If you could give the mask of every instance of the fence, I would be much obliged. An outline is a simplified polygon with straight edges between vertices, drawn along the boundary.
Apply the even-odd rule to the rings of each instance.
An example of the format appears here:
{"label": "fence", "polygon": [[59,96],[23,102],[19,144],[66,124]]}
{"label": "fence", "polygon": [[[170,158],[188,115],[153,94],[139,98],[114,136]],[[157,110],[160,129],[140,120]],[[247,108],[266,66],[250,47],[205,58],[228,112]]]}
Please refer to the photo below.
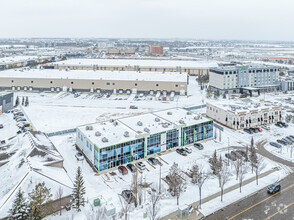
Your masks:
{"label": "fence", "polygon": [[74,129],[70,129],[59,131],[48,133],[45,134],[49,137],[61,135],[71,133],[75,133],[76,132],[76,128],[72,128]]}

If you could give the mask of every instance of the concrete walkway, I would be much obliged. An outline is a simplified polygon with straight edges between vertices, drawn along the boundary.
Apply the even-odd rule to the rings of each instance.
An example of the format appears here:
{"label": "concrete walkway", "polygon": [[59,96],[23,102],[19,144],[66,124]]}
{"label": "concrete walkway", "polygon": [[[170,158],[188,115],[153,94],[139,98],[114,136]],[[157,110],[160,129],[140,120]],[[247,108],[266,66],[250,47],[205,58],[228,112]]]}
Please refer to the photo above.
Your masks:
{"label": "concrete walkway", "polygon": [[[199,212],[199,216],[195,211],[193,211],[190,216],[181,219],[186,220],[198,220],[204,218],[204,216],[203,214]],[[217,192],[207,197],[202,199],[202,204],[203,204],[212,200],[218,197],[220,197],[220,192]],[[174,212],[164,217],[160,218],[160,220],[171,220],[178,219],[177,216],[177,211]],[[224,189],[224,194],[228,193],[234,190],[239,189],[239,184],[236,184],[226,189]],[[264,177],[278,170],[277,168],[270,170],[263,173],[259,175],[259,179],[260,178]],[[244,181],[242,185],[246,185],[255,181],[255,176]],[[194,209],[199,206],[199,201],[197,201],[195,202],[189,205],[192,205]]]}

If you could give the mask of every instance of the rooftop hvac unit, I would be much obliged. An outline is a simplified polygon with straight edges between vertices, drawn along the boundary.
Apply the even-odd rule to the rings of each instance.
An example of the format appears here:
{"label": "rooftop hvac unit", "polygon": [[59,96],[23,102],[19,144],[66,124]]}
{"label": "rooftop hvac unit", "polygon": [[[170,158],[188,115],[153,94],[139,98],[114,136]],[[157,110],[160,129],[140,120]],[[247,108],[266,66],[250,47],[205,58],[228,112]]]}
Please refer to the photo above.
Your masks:
{"label": "rooftop hvac unit", "polygon": [[167,115],[172,115],[172,112],[167,112]]}
{"label": "rooftop hvac unit", "polygon": [[101,134],[98,130],[96,133],[95,131],[95,136],[101,136]]}
{"label": "rooftop hvac unit", "polygon": [[93,126],[86,126],[86,130],[93,130]]}
{"label": "rooftop hvac unit", "polygon": [[145,132],[149,133],[150,132],[150,128],[149,130],[146,126],[144,129]]}
{"label": "rooftop hvac unit", "polygon": [[144,124],[140,121],[138,121],[137,124],[138,126],[142,126]]}
{"label": "rooftop hvac unit", "polygon": [[118,124],[117,120],[116,122],[115,120],[113,123],[114,126],[117,126]]}
{"label": "rooftop hvac unit", "polygon": [[160,118],[156,117],[155,120],[157,122],[161,121],[160,120]]}
{"label": "rooftop hvac unit", "polygon": [[103,141],[104,143],[109,141],[108,140],[106,137],[103,137],[102,139],[102,143]]}
{"label": "rooftop hvac unit", "polygon": [[179,120],[180,125],[181,124],[185,124],[184,120],[180,119],[182,120]]}
{"label": "rooftop hvac unit", "polygon": [[194,117],[195,120],[199,120],[200,116],[198,115]]}
{"label": "rooftop hvac unit", "polygon": [[129,137],[130,136],[128,131],[125,131],[124,133],[124,137]]}
{"label": "rooftop hvac unit", "polygon": [[188,111],[187,114],[188,115],[192,115],[192,112]]}
{"label": "rooftop hvac unit", "polygon": [[114,119],[110,119],[110,121],[112,124],[115,120]]}
{"label": "rooftop hvac unit", "polygon": [[167,123],[163,123],[162,126],[163,128],[167,128],[169,125]]}

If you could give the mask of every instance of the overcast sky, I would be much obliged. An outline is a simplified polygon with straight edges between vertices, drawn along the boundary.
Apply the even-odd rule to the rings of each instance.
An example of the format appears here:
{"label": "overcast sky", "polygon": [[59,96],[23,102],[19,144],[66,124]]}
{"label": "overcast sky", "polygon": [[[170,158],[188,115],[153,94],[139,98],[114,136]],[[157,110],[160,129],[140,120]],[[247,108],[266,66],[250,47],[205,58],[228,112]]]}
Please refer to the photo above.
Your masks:
{"label": "overcast sky", "polygon": [[193,0],[0,0],[1,11],[0,16],[1,26],[0,37],[94,37],[101,38],[105,37],[122,38],[172,38],[217,39],[262,40],[279,40],[294,41],[294,0]]}

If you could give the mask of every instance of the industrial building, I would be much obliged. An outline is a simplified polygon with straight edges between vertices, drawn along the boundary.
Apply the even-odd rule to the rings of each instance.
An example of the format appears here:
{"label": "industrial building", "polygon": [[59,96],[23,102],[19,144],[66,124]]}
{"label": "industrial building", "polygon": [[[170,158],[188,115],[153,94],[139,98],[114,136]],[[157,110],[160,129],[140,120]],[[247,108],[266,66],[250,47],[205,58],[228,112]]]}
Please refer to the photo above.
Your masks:
{"label": "industrial building", "polygon": [[155,56],[163,56],[163,45],[149,45],[149,54]]}
{"label": "industrial building", "polygon": [[5,112],[12,109],[14,106],[14,98],[13,100],[14,94],[10,92],[0,92],[0,110],[1,112]]}
{"label": "industrial building", "polygon": [[88,159],[94,166],[98,172],[127,163],[147,157],[152,154],[164,151],[175,147],[184,146],[208,139],[213,137],[213,120],[183,109],[176,108],[124,118],[83,126],[77,128],[76,144]]}
{"label": "industrial building", "polygon": [[13,57],[6,57],[0,58],[0,70],[10,69],[15,68],[24,67],[32,65],[42,64],[55,61],[55,57],[45,56],[37,57],[39,56],[17,56]]}
{"label": "industrial building", "polygon": [[187,93],[188,74],[183,72],[182,73],[170,72],[161,73],[155,72],[114,71],[104,71],[82,70],[73,71],[69,70],[41,69],[35,69],[24,68],[20,69],[14,69],[2,71],[0,77],[0,89],[5,90],[53,91],[74,91],[87,92],[131,94],[132,93],[155,94],[159,93],[179,95],[186,95]]}
{"label": "industrial building", "polygon": [[110,48],[108,49],[107,50],[107,55],[131,55],[135,54],[135,49],[133,48]]}
{"label": "industrial building", "polygon": [[250,102],[248,103],[240,101],[235,102],[231,100],[216,101],[212,103],[207,102],[206,107],[206,115],[216,121],[228,127],[236,130],[241,129],[260,126],[275,123],[281,120],[281,108],[278,106],[271,106],[260,103],[256,103]]}
{"label": "industrial building", "polygon": [[57,62],[43,65],[44,68],[49,69],[59,69],[82,70],[98,70],[121,71],[130,71],[153,72],[186,72],[190,75],[208,75],[210,67],[217,67],[217,61],[186,60],[182,60],[160,59],[70,59],[66,60]]}
{"label": "industrial building", "polygon": [[215,68],[210,68],[209,73],[209,82],[210,88],[214,91],[218,90],[221,94],[226,93],[238,93],[255,88],[262,92],[270,91],[274,91],[278,89],[279,85],[278,81],[279,71],[279,67],[274,66],[260,65],[255,64],[241,65],[237,64],[235,65],[220,65]]}

